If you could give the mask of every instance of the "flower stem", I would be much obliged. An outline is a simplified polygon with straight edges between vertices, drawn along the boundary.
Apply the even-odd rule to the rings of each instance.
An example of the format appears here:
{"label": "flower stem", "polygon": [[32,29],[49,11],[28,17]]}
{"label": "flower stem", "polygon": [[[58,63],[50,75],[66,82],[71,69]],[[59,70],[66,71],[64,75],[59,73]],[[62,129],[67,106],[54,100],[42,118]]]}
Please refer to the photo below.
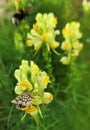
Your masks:
{"label": "flower stem", "polygon": [[47,51],[47,50],[44,46],[42,49],[42,54],[45,65],[46,71],[48,71],[48,73],[50,77],[51,85],[50,83],[50,88],[53,88],[55,82],[55,78],[53,74],[53,70],[52,67],[53,69],[52,64],[52,53]]}

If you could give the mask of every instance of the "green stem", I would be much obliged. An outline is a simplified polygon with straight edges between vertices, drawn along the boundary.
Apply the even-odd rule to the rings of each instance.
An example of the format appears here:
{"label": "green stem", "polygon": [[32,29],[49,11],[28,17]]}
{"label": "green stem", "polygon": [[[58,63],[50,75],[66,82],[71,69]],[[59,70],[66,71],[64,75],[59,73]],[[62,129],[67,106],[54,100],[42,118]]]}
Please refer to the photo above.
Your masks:
{"label": "green stem", "polygon": [[26,111],[25,113],[21,119],[21,121],[23,121],[27,114]]}
{"label": "green stem", "polygon": [[53,69],[52,64],[52,57],[51,52],[49,52],[48,53],[47,48],[43,47],[42,50],[42,54],[45,65],[46,70],[48,73],[50,77],[51,84],[50,87],[53,88],[55,81],[55,77],[53,75],[53,71],[52,67]]}

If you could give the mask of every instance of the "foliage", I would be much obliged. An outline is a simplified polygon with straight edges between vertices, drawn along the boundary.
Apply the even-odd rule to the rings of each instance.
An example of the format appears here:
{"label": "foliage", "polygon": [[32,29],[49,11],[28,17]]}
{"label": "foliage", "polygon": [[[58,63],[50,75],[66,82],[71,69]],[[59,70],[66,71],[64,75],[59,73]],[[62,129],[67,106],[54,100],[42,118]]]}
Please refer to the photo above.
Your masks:
{"label": "foliage", "polygon": [[[5,18],[0,23],[0,76],[0,104],[1,102],[0,109],[0,130],[28,130],[32,129],[33,130],[60,130],[58,129],[65,130],[89,130],[90,128],[89,122],[90,116],[90,95],[89,82],[90,76],[89,72],[90,66],[89,54],[90,42],[89,34],[90,30],[90,13],[84,12],[81,2],[78,6],[80,6],[80,14],[77,10],[77,4],[73,4],[75,0],[51,0],[53,1],[45,0],[35,0],[37,1],[31,0],[33,8],[32,12],[29,17],[22,21],[18,27],[12,24],[10,19],[11,15],[10,14],[9,19]],[[57,36],[56,40],[60,42],[60,46],[64,39],[61,31],[68,21],[69,22],[74,20],[80,22],[80,30],[83,34],[82,37],[81,42],[84,43],[84,47],[82,51],[78,57],[75,62],[67,66],[63,65],[59,60],[63,54],[61,47],[56,48],[56,51],[60,53],[60,56],[51,50],[51,52],[46,51],[45,47],[39,50],[37,54],[35,54],[33,46],[29,48],[26,44],[27,37],[27,33],[31,30],[35,21],[35,17],[38,12],[42,13],[48,13],[52,12],[58,19],[58,21],[56,29],[60,29],[60,36]],[[31,116],[27,115],[24,120],[21,121],[22,116],[23,118],[24,113],[18,110],[11,104],[11,100],[17,96],[14,91],[17,80],[14,77],[14,73],[21,63],[22,59],[28,60],[29,61],[33,60],[38,65],[40,69],[44,71],[49,75],[51,82],[46,90],[54,94],[54,99],[50,104],[44,105],[44,103],[41,107],[42,112],[44,116],[43,121],[41,118],[41,122],[39,126],[37,126]],[[12,8],[8,6],[9,9],[12,13]],[[19,42],[21,44],[16,44]]]}

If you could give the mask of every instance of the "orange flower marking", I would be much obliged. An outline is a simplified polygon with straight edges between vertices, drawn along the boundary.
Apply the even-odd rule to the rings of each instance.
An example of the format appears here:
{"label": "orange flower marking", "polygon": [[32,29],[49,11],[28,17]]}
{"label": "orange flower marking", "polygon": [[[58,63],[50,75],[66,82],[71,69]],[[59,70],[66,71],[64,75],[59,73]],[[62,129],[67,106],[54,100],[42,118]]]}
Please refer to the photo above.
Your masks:
{"label": "orange flower marking", "polygon": [[22,108],[23,111],[28,111],[29,107],[24,107],[26,108]]}
{"label": "orange flower marking", "polygon": [[27,112],[28,113],[32,113],[36,111],[36,108],[34,107],[24,107],[26,108],[22,108],[22,110]]}
{"label": "orange flower marking", "polygon": [[42,36],[43,41],[45,41],[46,42],[48,38],[48,33],[46,32],[44,32]]}
{"label": "orange flower marking", "polygon": [[49,94],[49,97],[48,97],[50,101],[53,100],[53,95],[51,94]]}
{"label": "orange flower marking", "polygon": [[28,113],[29,111],[31,113],[36,111],[36,108],[34,107],[32,107],[28,109]]}
{"label": "orange flower marking", "polygon": [[83,48],[83,44],[79,44],[78,49],[80,52]]}
{"label": "orange flower marking", "polygon": [[57,24],[57,18],[55,16],[52,20],[53,25],[54,24]]}
{"label": "orange flower marking", "polygon": [[66,28],[65,27],[62,31],[62,33],[64,33],[68,36],[70,36],[70,31]]}
{"label": "orange flower marking", "polygon": [[49,76],[46,76],[44,80],[44,83],[48,83],[49,81]]}
{"label": "orange flower marking", "polygon": [[26,43],[27,45],[32,46],[32,42],[29,40],[27,40]]}
{"label": "orange flower marking", "polygon": [[15,0],[15,2],[19,2],[21,0]]}
{"label": "orange flower marking", "polygon": [[37,24],[34,24],[33,27],[34,31],[38,32],[39,29]]}
{"label": "orange flower marking", "polygon": [[57,45],[54,41],[51,46],[52,49],[54,49],[58,47],[58,43]]}
{"label": "orange flower marking", "polygon": [[78,52],[73,52],[72,55],[73,57],[77,57],[78,56]]}
{"label": "orange flower marking", "polygon": [[24,86],[29,87],[30,85],[31,84],[27,81],[22,81],[21,83],[20,81],[20,86]]}
{"label": "orange flower marking", "polygon": [[40,46],[36,46],[35,49],[35,51],[37,51],[42,47]]}
{"label": "orange flower marking", "polygon": [[70,49],[70,43],[66,42],[64,45],[64,49],[66,50]]}

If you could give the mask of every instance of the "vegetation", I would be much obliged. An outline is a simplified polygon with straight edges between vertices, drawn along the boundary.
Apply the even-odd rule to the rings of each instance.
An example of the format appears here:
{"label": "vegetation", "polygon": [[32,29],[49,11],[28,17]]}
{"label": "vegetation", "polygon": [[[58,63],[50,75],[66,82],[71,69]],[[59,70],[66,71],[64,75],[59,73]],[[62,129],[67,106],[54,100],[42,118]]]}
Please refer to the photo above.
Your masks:
{"label": "vegetation", "polygon": [[[70,0],[51,0],[53,1],[45,0],[31,0],[32,9],[30,6],[31,12],[18,26],[12,24],[11,18],[13,13],[16,9],[14,3],[9,2],[8,6],[1,7],[4,8],[5,14],[0,16],[1,21],[0,22],[0,105],[0,130],[31,130],[71,130],[89,130],[90,128],[89,119],[90,121],[90,93],[89,82],[90,76],[89,72],[90,68],[89,52],[90,48],[90,11],[85,10],[80,1]],[[47,89],[44,90],[53,94],[53,101],[48,104],[44,104],[40,105],[41,110],[44,118],[40,118],[40,122],[38,126],[36,124],[32,116],[31,117],[29,113],[23,120],[20,119],[24,116],[24,111],[19,110],[15,108],[15,104],[14,106],[11,102],[17,96],[15,92],[15,88],[17,81],[14,75],[15,70],[19,68],[23,59],[29,62],[32,60],[39,66],[40,70],[45,71],[50,78],[50,82]],[[26,34],[30,34],[30,32],[36,22],[35,17],[39,12],[42,14],[47,13],[48,15],[51,11],[58,20],[55,30],[60,30],[60,35],[56,35],[55,41],[59,41],[60,45],[59,47],[52,49],[50,45],[50,53],[44,45],[37,52],[33,46],[29,47],[26,43],[27,39],[30,40],[30,36],[28,39]],[[82,33],[82,37],[79,39],[81,44],[83,42],[83,48],[79,55],[67,65],[61,64],[60,60],[66,53],[61,48],[61,43],[65,40],[63,36],[62,30],[66,25],[68,23],[72,23],[70,22],[75,21],[80,23],[80,32]],[[7,16],[7,9],[10,12]]]}

